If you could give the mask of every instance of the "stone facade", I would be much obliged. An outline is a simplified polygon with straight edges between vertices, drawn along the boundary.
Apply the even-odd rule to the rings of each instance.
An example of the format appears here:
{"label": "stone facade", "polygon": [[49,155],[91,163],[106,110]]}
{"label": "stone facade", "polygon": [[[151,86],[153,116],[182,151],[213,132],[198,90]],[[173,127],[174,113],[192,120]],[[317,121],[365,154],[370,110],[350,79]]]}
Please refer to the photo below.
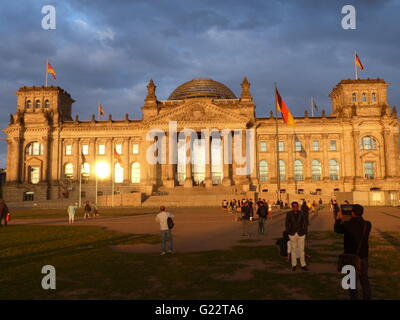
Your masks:
{"label": "stone facade", "polygon": [[[98,195],[121,194],[135,192],[151,195],[155,191],[166,191],[178,188],[191,188],[198,183],[206,189],[216,188],[246,192],[250,190],[271,194],[277,194],[277,158],[276,121],[271,112],[270,118],[257,118],[248,80],[245,78],[241,85],[242,91],[239,99],[224,85],[209,79],[196,79],[182,85],[173,92],[168,100],[158,101],[154,83],[150,81],[145,101],[142,120],[130,120],[127,114],[124,120],[113,120],[111,115],[105,120],[97,120],[94,115],[90,121],[82,121],[71,116],[73,98],[59,87],[23,87],[17,91],[17,112],[11,115],[9,125],[5,130],[8,141],[7,181],[4,190],[4,197],[7,201],[77,199],[79,194],[79,171],[83,172],[81,187],[83,198],[94,199],[97,184]],[[320,195],[328,199],[335,192],[368,191],[372,188],[383,190],[400,190],[399,125],[396,108],[388,106],[386,91],[389,84],[381,79],[360,79],[356,80],[342,80],[329,95],[332,101],[332,112],[327,116],[323,110],[321,117],[296,117],[296,127],[286,127],[279,118],[279,136],[280,184],[281,194]],[[156,127],[166,133],[162,140],[164,156],[169,160],[176,151],[172,148],[170,131],[170,121],[176,122],[178,133],[186,127],[198,133],[205,129],[227,130],[229,136],[223,136],[219,151],[222,158],[230,148],[236,148],[249,156],[250,151],[245,138],[252,129],[254,134],[254,156],[247,159],[247,164],[221,163],[216,167],[212,147],[205,151],[206,162],[200,171],[192,162],[180,166],[169,162],[150,164],[145,156],[155,141],[147,139],[148,132]],[[110,168],[111,174],[102,179],[96,177],[94,168],[98,162],[104,163]],[[244,175],[238,175],[236,170],[247,165],[251,159],[254,170]],[[240,144],[229,138],[233,130],[244,137]],[[80,170],[83,161],[90,166]]]}

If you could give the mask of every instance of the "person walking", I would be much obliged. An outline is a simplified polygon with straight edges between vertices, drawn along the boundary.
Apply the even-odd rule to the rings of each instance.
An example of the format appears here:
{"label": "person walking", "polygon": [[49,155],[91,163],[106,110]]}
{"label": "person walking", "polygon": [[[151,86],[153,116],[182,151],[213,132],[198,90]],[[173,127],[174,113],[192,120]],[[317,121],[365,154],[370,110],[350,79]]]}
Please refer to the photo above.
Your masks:
{"label": "person walking", "polygon": [[260,234],[264,234],[265,232],[265,221],[267,217],[268,213],[268,209],[265,205],[263,201],[259,202],[259,206],[256,213],[259,217],[258,233]]}
{"label": "person walking", "polygon": [[304,247],[305,249],[305,240],[308,229],[309,222],[307,214],[299,210],[299,203],[295,201],[291,204],[292,208],[293,209],[286,214],[285,228],[289,235],[291,248],[291,257],[292,271],[295,271],[297,267],[297,255],[299,255],[301,265],[302,269],[306,271],[308,270],[306,265]]}
{"label": "person walking", "polygon": [[1,200],[0,203],[0,228],[2,225],[1,221],[4,220],[4,226],[7,226],[9,217],[7,217],[10,213],[9,214],[9,209],[6,204],[4,200]]}
{"label": "person walking", "polygon": [[74,223],[74,219],[76,211],[78,207],[78,203],[74,203],[74,205],[72,202],[72,204],[68,206],[67,211],[69,218],[69,224],[73,224]]}
{"label": "person walking", "polygon": [[95,217],[99,216],[99,213],[98,208],[96,203],[95,202],[92,206],[93,212],[93,217]]}
{"label": "person walking", "polygon": [[336,220],[340,211],[340,208],[336,200],[333,200],[332,205],[333,214],[334,216],[334,220]]}
{"label": "person walking", "polygon": [[89,217],[90,213],[92,209],[90,205],[90,203],[88,200],[85,204],[84,209],[84,219],[90,218]]}
{"label": "person walking", "polygon": [[[368,265],[369,237],[372,226],[371,222],[363,219],[364,208],[360,204],[355,204],[352,210],[351,219],[347,221],[343,221],[343,216],[340,211],[334,225],[334,231],[339,234],[344,234],[344,254],[350,254],[357,255],[360,259],[360,269],[357,273],[357,276],[361,284],[364,300],[371,300],[371,290],[368,275]],[[350,299],[354,300],[358,298],[357,284],[355,289],[349,289]]]}
{"label": "person walking", "polygon": [[172,232],[168,225],[168,218],[174,218],[174,215],[166,211],[166,210],[165,206],[161,206],[160,209],[160,213],[158,213],[156,217],[156,221],[160,224],[160,228],[162,244],[162,250],[161,255],[165,255],[167,251],[167,242],[169,242],[169,248],[168,253],[173,253],[173,243]]}
{"label": "person walking", "polygon": [[242,218],[242,223],[243,231],[242,236],[250,236],[249,230],[250,216],[250,208],[247,201],[244,201],[244,202],[241,208]]}

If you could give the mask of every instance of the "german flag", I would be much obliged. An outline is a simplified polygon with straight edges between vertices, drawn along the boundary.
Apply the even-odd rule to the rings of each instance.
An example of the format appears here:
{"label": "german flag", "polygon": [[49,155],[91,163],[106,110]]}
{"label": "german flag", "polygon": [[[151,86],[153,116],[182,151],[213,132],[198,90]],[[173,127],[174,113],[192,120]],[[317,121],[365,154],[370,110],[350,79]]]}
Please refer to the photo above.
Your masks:
{"label": "german flag", "polygon": [[120,155],[117,151],[115,147],[114,149],[114,157],[118,160],[116,161],[120,164],[122,164],[122,160]]}
{"label": "german flag", "polygon": [[81,151],[81,157],[82,163],[86,163],[86,158],[84,154],[83,155],[83,151]]}
{"label": "german flag", "polygon": [[356,66],[358,66],[362,71],[364,68],[357,54],[355,56],[355,62]]}
{"label": "german flag", "polygon": [[289,126],[294,126],[295,124],[294,118],[293,117],[289,109],[286,105],[284,101],[280,95],[277,89],[275,89],[276,106],[277,110],[281,112],[284,123]]}
{"label": "german flag", "polygon": [[104,116],[105,114],[104,110],[101,104],[99,104],[98,109],[98,113],[101,115],[99,116]]}
{"label": "german flag", "polygon": [[58,80],[56,78],[56,74],[54,69],[53,68],[50,63],[47,63],[47,72],[51,74],[52,74],[54,80]]}

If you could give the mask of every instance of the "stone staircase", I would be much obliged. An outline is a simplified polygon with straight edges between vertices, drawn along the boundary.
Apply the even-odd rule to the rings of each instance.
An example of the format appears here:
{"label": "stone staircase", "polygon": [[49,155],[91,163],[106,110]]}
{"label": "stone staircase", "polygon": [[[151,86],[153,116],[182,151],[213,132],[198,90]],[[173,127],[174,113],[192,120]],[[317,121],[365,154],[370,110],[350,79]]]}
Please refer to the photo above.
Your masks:
{"label": "stone staircase", "polygon": [[215,186],[211,188],[207,188],[195,186],[191,188],[185,188],[182,186],[178,186],[174,188],[160,188],[158,193],[149,197],[142,203],[142,207],[157,207],[161,205],[168,207],[210,207],[221,206],[224,199],[228,200],[233,199],[240,199],[248,197],[254,197],[253,193],[251,194],[239,191],[234,187]]}

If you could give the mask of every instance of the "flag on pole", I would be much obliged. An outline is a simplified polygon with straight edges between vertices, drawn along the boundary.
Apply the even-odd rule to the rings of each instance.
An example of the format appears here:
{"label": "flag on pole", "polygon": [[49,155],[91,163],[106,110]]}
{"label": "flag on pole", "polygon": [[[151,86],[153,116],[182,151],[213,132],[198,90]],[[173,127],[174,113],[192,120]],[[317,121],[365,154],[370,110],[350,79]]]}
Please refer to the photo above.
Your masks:
{"label": "flag on pole", "polygon": [[115,147],[114,149],[114,157],[118,160],[116,161],[120,164],[122,164],[122,160],[120,155],[117,151]]}
{"label": "flag on pole", "polygon": [[81,151],[81,157],[82,163],[86,163],[86,158],[84,154],[83,155],[83,151]]}
{"label": "flag on pole", "polygon": [[276,108],[277,110],[281,112],[284,123],[289,126],[293,126],[295,125],[295,121],[289,109],[286,105],[284,101],[280,95],[277,89],[278,88],[275,88]]}
{"label": "flag on pole", "polygon": [[56,79],[56,75],[55,71],[49,62],[47,64],[47,73],[53,74],[52,75],[54,80],[58,80]]}
{"label": "flag on pole", "polygon": [[360,69],[361,70],[365,69],[364,68],[357,54],[355,54],[355,61],[356,67],[357,65]]}
{"label": "flag on pole", "polygon": [[99,104],[98,108],[98,112],[100,116],[104,116],[105,114],[104,110],[101,104]]}
{"label": "flag on pole", "polygon": [[312,96],[312,110],[315,111],[313,110],[318,111],[318,107],[315,102],[314,98]]}

